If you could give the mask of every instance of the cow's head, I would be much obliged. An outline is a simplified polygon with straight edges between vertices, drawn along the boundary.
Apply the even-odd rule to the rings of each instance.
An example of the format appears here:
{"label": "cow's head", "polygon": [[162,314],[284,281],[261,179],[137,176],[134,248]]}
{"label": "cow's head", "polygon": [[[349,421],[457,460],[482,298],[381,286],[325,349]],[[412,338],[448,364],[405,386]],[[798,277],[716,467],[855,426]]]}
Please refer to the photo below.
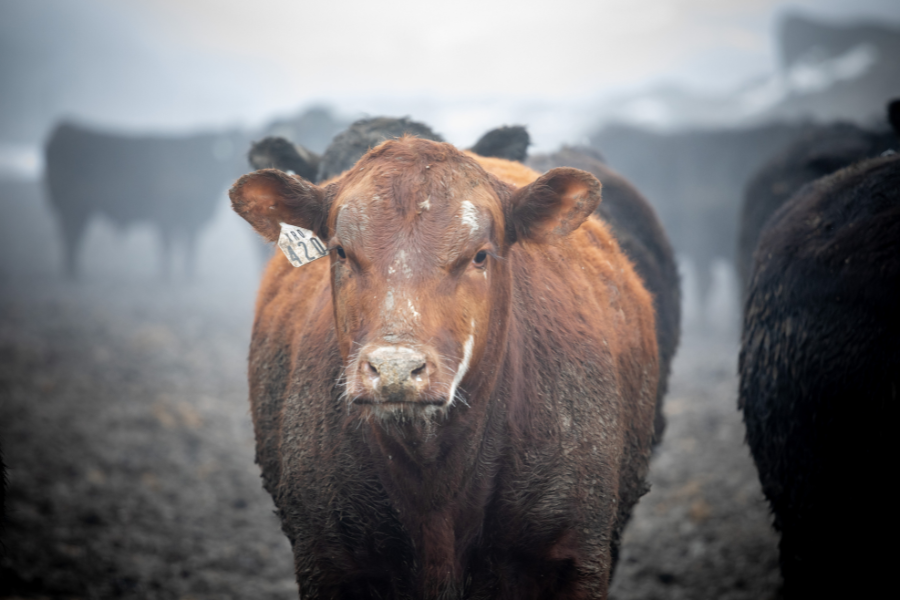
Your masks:
{"label": "cow's head", "polygon": [[311,230],[327,242],[331,264],[331,278],[336,334],[344,362],[347,400],[382,418],[444,414],[452,406],[467,405],[495,381],[505,350],[511,299],[510,247],[516,243],[549,244],[577,229],[600,202],[600,184],[592,175],[573,169],[555,169],[519,190],[490,176],[473,160],[450,145],[408,137],[386,142],[370,151],[336,182],[322,188],[276,170],[263,170],[242,177],[230,192],[235,210],[269,240],[277,239],[281,221]]}

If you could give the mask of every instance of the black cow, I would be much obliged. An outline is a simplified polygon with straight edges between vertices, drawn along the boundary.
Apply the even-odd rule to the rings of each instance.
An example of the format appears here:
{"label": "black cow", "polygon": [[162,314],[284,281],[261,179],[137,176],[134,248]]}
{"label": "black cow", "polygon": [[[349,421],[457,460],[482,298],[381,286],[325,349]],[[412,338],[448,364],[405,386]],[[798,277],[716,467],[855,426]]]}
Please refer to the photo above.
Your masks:
{"label": "black cow", "polygon": [[344,131],[335,137],[322,156],[316,181],[323,182],[336,177],[350,168],[370,149],[387,140],[408,135],[439,142],[444,141],[442,137],[426,125],[406,118],[376,117],[356,121]]}
{"label": "black cow", "polygon": [[610,225],[620,247],[633,263],[636,271],[653,297],[658,345],[660,377],[657,392],[654,443],[661,441],[665,423],[662,408],[672,361],[680,339],[681,300],[679,276],[671,244],[652,206],[631,183],[604,163],[602,155],[592,148],[565,146],[554,154],[531,156],[526,164],[541,173],[557,167],[571,167],[590,172],[602,183],[603,200],[596,211],[597,215]]}
{"label": "black cow", "polygon": [[762,233],[756,250],[745,310],[740,358],[739,406],[743,411],[748,443],[757,466],[762,487],[775,516],[774,526],[781,532],[780,559],[786,598],[880,598],[894,583],[893,525],[896,521],[896,502],[888,484],[896,466],[895,436],[900,385],[900,153],[860,162],[807,185],[773,214]]}
{"label": "black cow", "polygon": [[157,227],[162,240],[163,272],[166,277],[170,274],[172,241],[178,240],[185,245],[187,272],[192,273],[196,240],[199,230],[210,220],[223,191],[231,181],[245,171],[237,146],[241,139],[238,134],[206,133],[178,137],[129,136],[100,132],[64,121],[54,129],[45,146],[45,175],[49,198],[59,220],[65,246],[64,269],[71,278],[77,276],[79,253],[86,227],[94,215],[104,215],[120,228],[143,221]]}
{"label": "black cow", "polygon": [[744,291],[747,287],[752,257],[760,232],[772,213],[805,184],[863,159],[877,156],[890,149],[898,150],[898,137],[891,131],[870,131],[848,123],[840,123],[821,127],[808,132],[770,159],[750,180],[745,190],[741,215],[736,262],[736,268]]}
{"label": "black cow", "polygon": [[[291,172],[313,182],[325,181],[341,173],[352,165],[370,149],[386,140],[411,135],[435,141],[443,141],[427,125],[404,118],[378,117],[358,121],[336,136],[323,155],[319,155],[291,140],[281,137],[270,136],[253,143],[248,153],[248,161],[254,169],[275,168],[287,172]],[[503,126],[489,131],[481,137],[471,151],[481,156],[502,158],[519,162],[525,161],[530,140],[527,130],[521,126]]]}
{"label": "black cow", "polygon": [[277,168],[286,172],[295,174],[315,183],[321,157],[317,154],[298,144],[294,144],[282,137],[270,136],[253,143],[248,154],[248,161],[254,169]]}
{"label": "black cow", "polygon": [[513,126],[502,126],[491,130],[482,136],[470,150],[476,154],[486,157],[495,157],[525,163],[527,156],[527,149],[530,144],[530,137],[525,127],[517,125]]}

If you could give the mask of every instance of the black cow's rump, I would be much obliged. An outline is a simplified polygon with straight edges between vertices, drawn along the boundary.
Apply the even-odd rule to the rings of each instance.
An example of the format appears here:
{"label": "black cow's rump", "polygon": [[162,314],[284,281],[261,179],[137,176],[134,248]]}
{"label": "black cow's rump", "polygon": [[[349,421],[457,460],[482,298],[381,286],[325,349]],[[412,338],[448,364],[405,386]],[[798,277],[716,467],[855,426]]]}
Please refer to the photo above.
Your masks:
{"label": "black cow's rump", "polygon": [[808,185],[773,214],[761,236],[755,255],[745,310],[741,352],[739,404],[744,413],[748,442],[781,536],[780,559],[787,598],[846,597],[878,597],[892,582],[893,553],[889,551],[895,503],[885,481],[895,467],[894,435],[900,386],[900,215],[900,155],[895,154],[856,164]]}

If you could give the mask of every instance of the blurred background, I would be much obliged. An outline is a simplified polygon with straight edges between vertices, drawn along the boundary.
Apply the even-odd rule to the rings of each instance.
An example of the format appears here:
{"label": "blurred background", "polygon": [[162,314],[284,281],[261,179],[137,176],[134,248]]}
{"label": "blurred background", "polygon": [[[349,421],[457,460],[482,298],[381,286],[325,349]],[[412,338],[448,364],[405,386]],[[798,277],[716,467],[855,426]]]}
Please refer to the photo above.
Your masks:
{"label": "blurred background", "polygon": [[[671,235],[686,274],[686,319],[727,321],[736,297],[730,283],[736,209],[744,182],[763,160],[806,123],[845,120],[872,127],[883,122],[884,100],[900,92],[897,30],[900,10],[891,0],[727,1],[681,0],[522,2],[393,2],[385,5],[349,0],[325,3],[268,0],[260,2],[49,0],[32,2],[0,1],[0,182],[36,183],[27,200],[5,191],[0,277],[60,273],[64,249],[56,245],[52,215],[38,190],[43,171],[43,145],[58,122],[66,120],[101,132],[131,136],[219,135],[218,160],[234,160],[239,175],[249,141],[276,132],[319,153],[349,122],[364,116],[407,116],[426,123],[452,143],[469,148],[485,131],[502,124],[525,124],[531,135],[531,153],[554,151],[562,144],[592,144],[656,206]],[[87,222],[81,259],[85,276],[149,277],[160,268],[153,224],[134,217],[116,225],[101,217]],[[252,286],[258,266],[247,247],[248,230],[227,213],[223,199],[197,226],[198,277],[225,277]]]}
{"label": "blurred background", "polygon": [[[674,246],[682,275],[684,339],[671,386],[667,440],[654,460],[654,489],[635,518],[613,592],[616,597],[768,597],[778,592],[777,551],[733,400],[741,292],[736,257],[740,207],[748,181],[768,160],[801,134],[842,121],[870,131],[886,130],[885,103],[900,94],[900,4],[893,0],[577,0],[500,2],[221,0],[0,0],[0,442],[10,472],[0,597],[294,597],[289,550],[258,482],[244,380],[255,289],[268,251],[228,206],[226,188],[245,171],[250,142],[278,134],[319,153],[350,123],[365,116],[405,116],[423,122],[458,147],[471,147],[484,132],[501,125],[526,125],[531,136],[530,154],[552,152],[564,144],[591,146],[635,185],[655,207]],[[52,138],[63,148],[72,131],[110,142],[97,161],[85,153],[55,183],[70,188],[85,173],[114,184],[115,196],[65,207],[51,201],[45,167]],[[175,201],[147,206],[160,193]]]}

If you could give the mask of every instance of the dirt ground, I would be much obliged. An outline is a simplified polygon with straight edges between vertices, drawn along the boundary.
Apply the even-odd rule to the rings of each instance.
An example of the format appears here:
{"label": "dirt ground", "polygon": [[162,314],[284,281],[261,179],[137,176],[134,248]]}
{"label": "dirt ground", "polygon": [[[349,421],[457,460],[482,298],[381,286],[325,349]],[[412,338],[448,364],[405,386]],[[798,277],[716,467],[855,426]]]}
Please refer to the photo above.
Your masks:
{"label": "dirt ground", "polygon": [[[9,469],[8,512],[0,574],[0,598],[296,598],[290,551],[254,463],[245,374],[253,293],[206,285],[182,286],[134,282],[127,286],[99,282],[76,284],[38,277],[0,280],[0,440]],[[642,500],[626,533],[621,562],[612,587],[613,599],[742,599],[775,597],[780,583],[775,535],[743,437],[743,427],[736,407],[736,342],[688,335],[679,350],[667,403],[668,431],[651,464],[652,491]]]}

